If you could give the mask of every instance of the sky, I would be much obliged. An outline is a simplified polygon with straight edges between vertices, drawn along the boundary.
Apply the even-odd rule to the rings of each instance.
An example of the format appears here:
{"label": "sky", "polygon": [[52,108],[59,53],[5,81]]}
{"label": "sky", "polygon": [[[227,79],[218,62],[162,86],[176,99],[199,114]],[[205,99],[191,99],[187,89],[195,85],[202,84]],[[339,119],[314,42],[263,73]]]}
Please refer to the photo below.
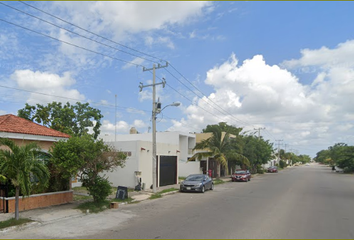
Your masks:
{"label": "sky", "polygon": [[[0,2],[0,114],[15,114],[27,104],[46,104],[54,101],[66,103],[86,102],[103,113],[101,137],[128,134],[131,127],[135,127],[140,133],[151,132],[152,92],[153,75],[151,69],[154,64],[161,67],[156,70],[156,84],[166,80],[165,87],[161,84],[156,87],[157,97],[165,109],[157,117],[157,131],[201,132],[207,125],[222,122],[238,127],[242,127],[245,133],[260,135],[281,148],[299,154],[305,154],[315,157],[318,152],[340,142],[353,146],[354,140],[354,16],[352,12],[354,2],[268,2],[264,1],[226,2],[180,2],[115,2],[111,1],[103,2]],[[180,106],[167,106],[178,101]],[[141,84],[145,87],[140,91]]]}

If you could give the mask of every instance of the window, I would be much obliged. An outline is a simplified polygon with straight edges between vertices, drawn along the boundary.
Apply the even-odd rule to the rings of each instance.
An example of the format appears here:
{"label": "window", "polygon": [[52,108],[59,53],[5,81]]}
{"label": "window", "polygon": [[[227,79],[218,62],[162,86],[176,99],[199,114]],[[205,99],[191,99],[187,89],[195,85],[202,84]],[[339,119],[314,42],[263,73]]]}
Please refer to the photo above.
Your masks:
{"label": "window", "polygon": [[131,157],[132,156],[132,152],[130,151],[122,151],[122,153],[124,153],[127,157]]}

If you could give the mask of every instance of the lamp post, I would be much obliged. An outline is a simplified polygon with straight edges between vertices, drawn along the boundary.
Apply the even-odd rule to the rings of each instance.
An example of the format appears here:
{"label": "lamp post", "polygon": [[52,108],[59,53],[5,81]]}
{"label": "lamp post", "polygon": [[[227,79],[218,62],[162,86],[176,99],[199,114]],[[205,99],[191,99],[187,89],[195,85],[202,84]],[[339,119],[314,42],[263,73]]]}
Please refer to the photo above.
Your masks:
{"label": "lamp post", "polygon": [[153,165],[152,169],[153,179],[153,192],[156,193],[156,184],[157,186],[156,177],[156,156],[157,152],[156,147],[156,118],[157,114],[158,114],[167,107],[172,106],[179,106],[180,104],[179,102],[175,102],[171,104],[167,105],[163,108],[162,109],[158,108],[157,103],[158,102],[154,102],[153,106],[152,117],[152,138],[153,146],[152,155]]}

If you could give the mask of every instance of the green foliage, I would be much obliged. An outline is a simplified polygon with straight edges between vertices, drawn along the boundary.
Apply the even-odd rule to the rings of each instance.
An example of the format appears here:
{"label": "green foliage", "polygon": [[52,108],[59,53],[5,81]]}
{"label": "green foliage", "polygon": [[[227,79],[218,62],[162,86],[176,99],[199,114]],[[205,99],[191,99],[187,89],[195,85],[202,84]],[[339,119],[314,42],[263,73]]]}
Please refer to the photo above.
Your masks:
{"label": "green foliage", "polygon": [[99,174],[104,171],[109,171],[117,167],[124,167],[126,157],[122,152],[116,151],[111,147],[107,145],[101,140],[95,140],[91,135],[84,135],[80,137],[73,137],[65,141],[60,141],[54,144],[54,147],[51,148],[52,157],[50,161],[54,165],[64,178],[68,179],[79,174],[80,181],[84,182],[86,187],[92,190],[90,193],[94,198],[95,201],[99,201],[99,196],[96,197],[94,191],[94,185],[99,184],[104,184]]}
{"label": "green foliage", "polygon": [[[16,145],[12,140],[0,138],[0,146],[5,146],[5,149],[0,149],[0,172],[6,176],[6,178],[10,180],[12,185],[15,187],[15,194],[16,202],[20,201],[19,200],[20,191],[25,196],[29,196],[33,187],[38,187],[38,185],[47,186],[50,175],[48,170],[44,163],[40,161],[42,154],[39,147],[35,143],[31,143],[21,146]],[[19,214],[18,203],[16,205],[15,215],[17,220],[19,219]]]}
{"label": "green foliage", "polygon": [[207,125],[207,126],[204,130],[203,128],[203,133],[219,131],[220,130],[222,132],[226,132],[233,135],[238,136],[242,130],[242,128],[236,128],[238,127],[228,125],[226,122],[221,122],[217,125]]}
{"label": "green foliage", "polygon": [[88,209],[89,213],[97,213],[106,210],[108,207],[109,209],[110,202],[107,200],[103,200],[105,201],[93,202],[85,202],[81,204],[76,208],[80,209],[82,212],[86,213]]}
{"label": "green foliage", "polygon": [[280,159],[279,164],[280,168],[285,168],[287,165],[285,161],[281,160]]}
{"label": "green foliage", "polygon": [[266,142],[261,136],[260,138],[253,135],[242,135],[235,141],[239,141],[242,150],[242,154],[250,161],[251,173],[255,173],[258,172],[258,167],[272,159],[273,149],[273,144],[272,144],[267,140]]}
{"label": "green foliage", "polygon": [[331,165],[332,166],[337,166],[341,168],[347,173],[354,172],[354,146],[348,146],[347,144],[343,143],[337,143],[332,146],[328,147],[328,149],[327,150],[323,150],[317,153],[315,159],[316,162],[326,163]]}
{"label": "green foliage", "polygon": [[257,173],[260,174],[264,174],[265,170],[259,165],[257,165]]}
{"label": "green foliage", "polygon": [[77,102],[76,105],[72,105],[68,102],[64,105],[59,102],[53,102],[45,106],[40,104],[36,104],[36,106],[32,106],[26,103],[25,108],[18,110],[18,116],[48,127],[62,132],[71,135],[80,136],[84,135],[88,133],[88,127],[93,127],[94,132],[93,136],[96,140],[100,132],[99,128],[102,125],[100,121],[103,117],[100,112],[100,110],[90,107],[88,103],[83,103]]}
{"label": "green foliage", "polygon": [[195,154],[190,160],[198,159],[198,160],[202,159],[206,157],[212,157],[223,166],[227,166],[228,161],[236,161],[241,162],[245,165],[249,165],[249,160],[237,151],[237,147],[231,139],[230,136],[230,132],[238,134],[240,130],[234,127],[226,125],[226,123],[219,123],[219,125],[208,125],[206,129],[202,130],[205,132],[210,131],[213,135],[209,138],[204,140],[197,144],[194,149],[205,149],[206,151]]}
{"label": "green foliage", "polygon": [[163,195],[165,193],[177,191],[180,189],[172,188],[168,188],[170,189],[165,189],[161,191],[151,195],[149,198],[150,199],[152,199],[161,198]]}
{"label": "green foliage", "polygon": [[225,183],[225,181],[221,180],[223,179],[217,178],[213,180],[214,185],[216,185]]}
{"label": "green foliage", "polygon": [[24,224],[31,222],[33,222],[33,220],[26,218],[21,218],[17,220],[13,218],[5,221],[0,221],[0,229],[8,228],[9,227],[16,226]]}
{"label": "green foliage", "polygon": [[91,177],[86,175],[82,180],[83,186],[86,187],[89,192],[89,193],[93,198],[94,202],[100,202],[106,199],[111,193],[111,187],[109,182],[107,179],[100,176],[96,176],[95,178],[89,178]]}

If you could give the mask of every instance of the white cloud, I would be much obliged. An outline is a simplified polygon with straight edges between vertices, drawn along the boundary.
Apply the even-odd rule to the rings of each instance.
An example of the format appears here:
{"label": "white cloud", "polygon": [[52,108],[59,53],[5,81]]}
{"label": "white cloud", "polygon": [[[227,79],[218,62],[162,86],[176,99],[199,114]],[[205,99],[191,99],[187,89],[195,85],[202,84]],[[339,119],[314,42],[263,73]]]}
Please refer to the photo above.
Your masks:
{"label": "white cloud", "polygon": [[131,62],[126,64],[121,68],[126,69],[133,67],[136,67],[138,65],[142,65],[144,63],[144,59],[140,58],[136,58],[134,59],[128,62]]}
{"label": "white cloud", "polygon": [[141,120],[134,120],[133,125],[134,127],[139,128],[145,128],[149,126],[150,124],[145,122]]}
{"label": "white cloud", "polygon": [[284,61],[282,64],[286,67],[290,69],[302,67],[319,67],[325,69],[330,69],[333,67],[342,67],[347,68],[354,67],[354,40],[350,40],[343,43],[338,44],[335,49],[330,49],[326,47],[322,47],[319,49],[314,50],[306,49],[301,50],[302,57],[299,59],[293,59],[288,61]]}
{"label": "white cloud", "polygon": [[[72,102],[81,101],[85,99],[84,95],[80,94],[78,90],[69,88],[75,84],[75,80],[71,76],[69,72],[64,73],[63,76],[46,72],[42,72],[38,71],[34,72],[30,70],[16,70],[11,76],[11,80],[15,82],[19,88],[24,89],[30,92],[26,103],[32,104],[43,103],[41,104],[48,103],[53,101],[66,102]],[[36,94],[41,93],[43,94]]]}
{"label": "white cloud", "polygon": [[[312,58],[304,56],[298,60],[293,60],[286,62],[281,66],[302,67],[314,66],[317,70],[317,75],[311,84],[307,85],[302,84],[298,78],[287,70],[275,65],[271,66],[267,64],[261,55],[257,55],[239,65],[236,55],[232,54],[228,60],[220,65],[216,66],[208,71],[205,83],[213,87],[214,91],[202,99],[198,99],[195,105],[188,106],[185,110],[187,117],[177,121],[173,121],[174,126],[170,129],[182,129],[186,131],[199,131],[208,124],[213,124],[224,121],[237,126],[242,126],[246,130],[252,130],[255,125],[262,125],[268,129],[263,133],[269,137],[282,139],[294,147],[307,147],[307,153],[313,155],[318,151],[326,148],[343,138],[342,134],[353,135],[354,131],[352,123],[354,119],[354,109],[352,105],[354,98],[354,72],[352,68],[354,61],[348,57],[354,42],[349,41],[338,45],[337,49],[322,48],[318,50],[310,50],[302,51],[302,55],[308,55]],[[225,114],[224,110],[230,113],[232,117]],[[312,144],[312,149],[308,149],[308,144]],[[354,141],[350,136],[346,138]],[[348,50],[343,52],[342,47]]]}
{"label": "white cloud", "polygon": [[128,123],[124,121],[118,121],[115,125],[109,121],[108,120],[104,120],[103,119],[101,128],[100,128],[102,132],[101,135],[103,135],[106,133],[113,133],[113,135],[116,128],[117,132],[117,133],[128,134],[130,128]]}

